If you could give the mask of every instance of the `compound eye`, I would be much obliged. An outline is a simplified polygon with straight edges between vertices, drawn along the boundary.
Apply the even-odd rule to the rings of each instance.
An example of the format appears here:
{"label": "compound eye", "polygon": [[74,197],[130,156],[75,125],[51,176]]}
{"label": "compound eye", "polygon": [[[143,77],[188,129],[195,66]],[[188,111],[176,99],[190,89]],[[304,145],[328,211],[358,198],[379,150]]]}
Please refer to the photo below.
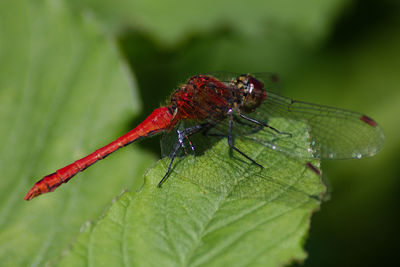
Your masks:
{"label": "compound eye", "polygon": [[254,84],[252,83],[247,83],[247,93],[252,94],[254,89]]}
{"label": "compound eye", "polygon": [[248,76],[246,75],[239,75],[235,82],[238,88],[242,90],[243,90],[244,93],[249,93],[249,83]]}
{"label": "compound eye", "polygon": [[252,93],[255,89],[255,91],[259,91],[263,89],[264,85],[263,83],[255,78],[250,76],[249,78],[248,76],[248,84],[249,92]]}

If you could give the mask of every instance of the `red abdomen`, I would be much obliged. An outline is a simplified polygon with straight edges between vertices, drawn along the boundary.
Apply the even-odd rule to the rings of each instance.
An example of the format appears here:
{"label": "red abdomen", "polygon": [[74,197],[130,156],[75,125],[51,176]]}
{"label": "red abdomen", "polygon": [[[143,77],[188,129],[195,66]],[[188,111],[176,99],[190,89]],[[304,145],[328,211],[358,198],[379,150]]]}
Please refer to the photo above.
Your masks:
{"label": "red abdomen", "polygon": [[165,130],[171,127],[173,116],[171,107],[167,106],[168,107],[162,107],[155,110],[144,121],[131,131],[105,146],[95,151],[87,156],[72,163],[62,168],[51,174],[44,177],[33,186],[25,196],[25,200],[29,200],[41,194],[53,191],[62,184],[67,182],[79,172],[84,170],[96,162],[104,158],[118,149],[135,141],[142,137],[150,136]]}

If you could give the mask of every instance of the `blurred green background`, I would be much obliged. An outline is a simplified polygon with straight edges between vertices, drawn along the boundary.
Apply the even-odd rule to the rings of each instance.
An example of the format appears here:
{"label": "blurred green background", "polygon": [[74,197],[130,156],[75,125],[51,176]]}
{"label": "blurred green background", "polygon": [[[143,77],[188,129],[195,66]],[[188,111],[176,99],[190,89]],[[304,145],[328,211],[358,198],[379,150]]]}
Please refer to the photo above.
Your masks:
{"label": "blurred green background", "polygon": [[[159,142],[157,138],[145,140],[101,166],[97,172],[112,176],[111,167],[118,163],[118,170],[124,178],[110,186],[106,181],[91,182],[77,181],[84,189],[60,189],[60,196],[49,196],[28,206],[20,203],[24,193],[35,180],[34,176],[45,174],[57,166],[89,151],[103,141],[126,131],[142,120],[156,107],[163,104],[177,84],[193,74],[221,70],[237,72],[277,72],[281,77],[283,94],[296,99],[358,111],[373,117],[386,132],[385,149],[375,157],[361,160],[323,162],[323,173],[330,183],[331,197],[313,217],[309,236],[304,244],[309,254],[304,266],[380,266],[397,263],[400,192],[400,152],[400,119],[400,1],[384,0],[232,1],[127,1],[58,1],[18,1],[0,4],[0,116],[3,153],[1,157],[0,236],[2,262],[25,266],[45,263],[52,252],[57,255],[73,240],[82,224],[89,219],[95,220],[123,188],[131,189],[140,184],[141,173],[159,156]],[[46,216],[54,224],[41,241],[34,232],[44,231],[45,226],[36,226],[27,234],[29,226],[37,216]],[[13,261],[18,249],[26,249],[20,259]],[[31,87],[49,89],[40,93],[29,91]],[[96,122],[94,129],[84,129],[89,121]],[[61,210],[45,212],[61,204]],[[63,231],[70,235],[59,239]],[[31,246],[26,244],[32,240],[38,241]],[[65,88],[61,93],[56,93],[59,87]],[[65,202],[64,197],[77,200]],[[86,214],[76,218],[71,214]],[[96,85],[90,78],[96,76]],[[70,146],[79,147],[77,152]],[[33,259],[23,260],[30,255]]]}

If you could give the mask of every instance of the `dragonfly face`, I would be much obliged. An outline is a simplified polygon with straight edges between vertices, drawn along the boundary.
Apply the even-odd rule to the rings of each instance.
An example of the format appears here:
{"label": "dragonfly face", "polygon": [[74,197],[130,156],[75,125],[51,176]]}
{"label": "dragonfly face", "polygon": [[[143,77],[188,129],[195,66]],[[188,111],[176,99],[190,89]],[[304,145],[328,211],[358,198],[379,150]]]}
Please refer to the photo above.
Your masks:
{"label": "dragonfly face", "polygon": [[241,100],[240,110],[246,113],[253,112],[256,108],[262,104],[266,97],[266,92],[264,89],[264,84],[260,81],[250,75],[241,75],[236,78],[232,83],[232,87],[236,90],[240,90]]}

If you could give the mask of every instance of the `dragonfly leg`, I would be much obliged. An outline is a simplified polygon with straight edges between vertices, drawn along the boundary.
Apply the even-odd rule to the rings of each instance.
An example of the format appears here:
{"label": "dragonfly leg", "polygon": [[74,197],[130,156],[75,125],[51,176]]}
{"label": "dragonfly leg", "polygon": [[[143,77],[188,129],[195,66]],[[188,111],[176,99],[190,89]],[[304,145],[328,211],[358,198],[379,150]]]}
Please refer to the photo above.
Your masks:
{"label": "dragonfly leg", "polygon": [[254,164],[260,167],[261,168],[265,168],[260,164],[258,163],[250,157],[243,152],[238,149],[234,144],[233,133],[232,135],[233,128],[233,124],[234,120],[232,114],[230,114],[229,124],[228,131],[228,141],[229,147],[237,152],[250,161]]}
{"label": "dragonfly leg", "polygon": [[[175,159],[180,148],[184,148],[184,140],[187,139],[188,141],[190,136],[201,131],[206,130],[211,127],[211,123],[202,123],[204,124],[200,124],[190,127],[186,128],[182,130],[177,130],[178,137],[177,141],[174,146],[171,156],[171,158],[167,171],[157,186],[161,187],[168,177],[171,171],[174,160]],[[193,151],[194,149],[190,141],[189,142]]]}
{"label": "dragonfly leg", "polygon": [[292,137],[292,134],[287,132],[282,132],[275,128],[267,124],[256,120],[246,116],[244,114],[240,114],[240,117],[257,125],[264,127],[266,127],[270,129],[279,134],[287,135],[291,137]]}
{"label": "dragonfly leg", "polygon": [[239,119],[238,117],[234,115],[233,117],[234,121],[235,122],[241,125],[247,126],[251,128],[252,128],[252,133],[255,133],[259,131],[265,127],[262,125],[252,123],[248,123],[244,121]]}

